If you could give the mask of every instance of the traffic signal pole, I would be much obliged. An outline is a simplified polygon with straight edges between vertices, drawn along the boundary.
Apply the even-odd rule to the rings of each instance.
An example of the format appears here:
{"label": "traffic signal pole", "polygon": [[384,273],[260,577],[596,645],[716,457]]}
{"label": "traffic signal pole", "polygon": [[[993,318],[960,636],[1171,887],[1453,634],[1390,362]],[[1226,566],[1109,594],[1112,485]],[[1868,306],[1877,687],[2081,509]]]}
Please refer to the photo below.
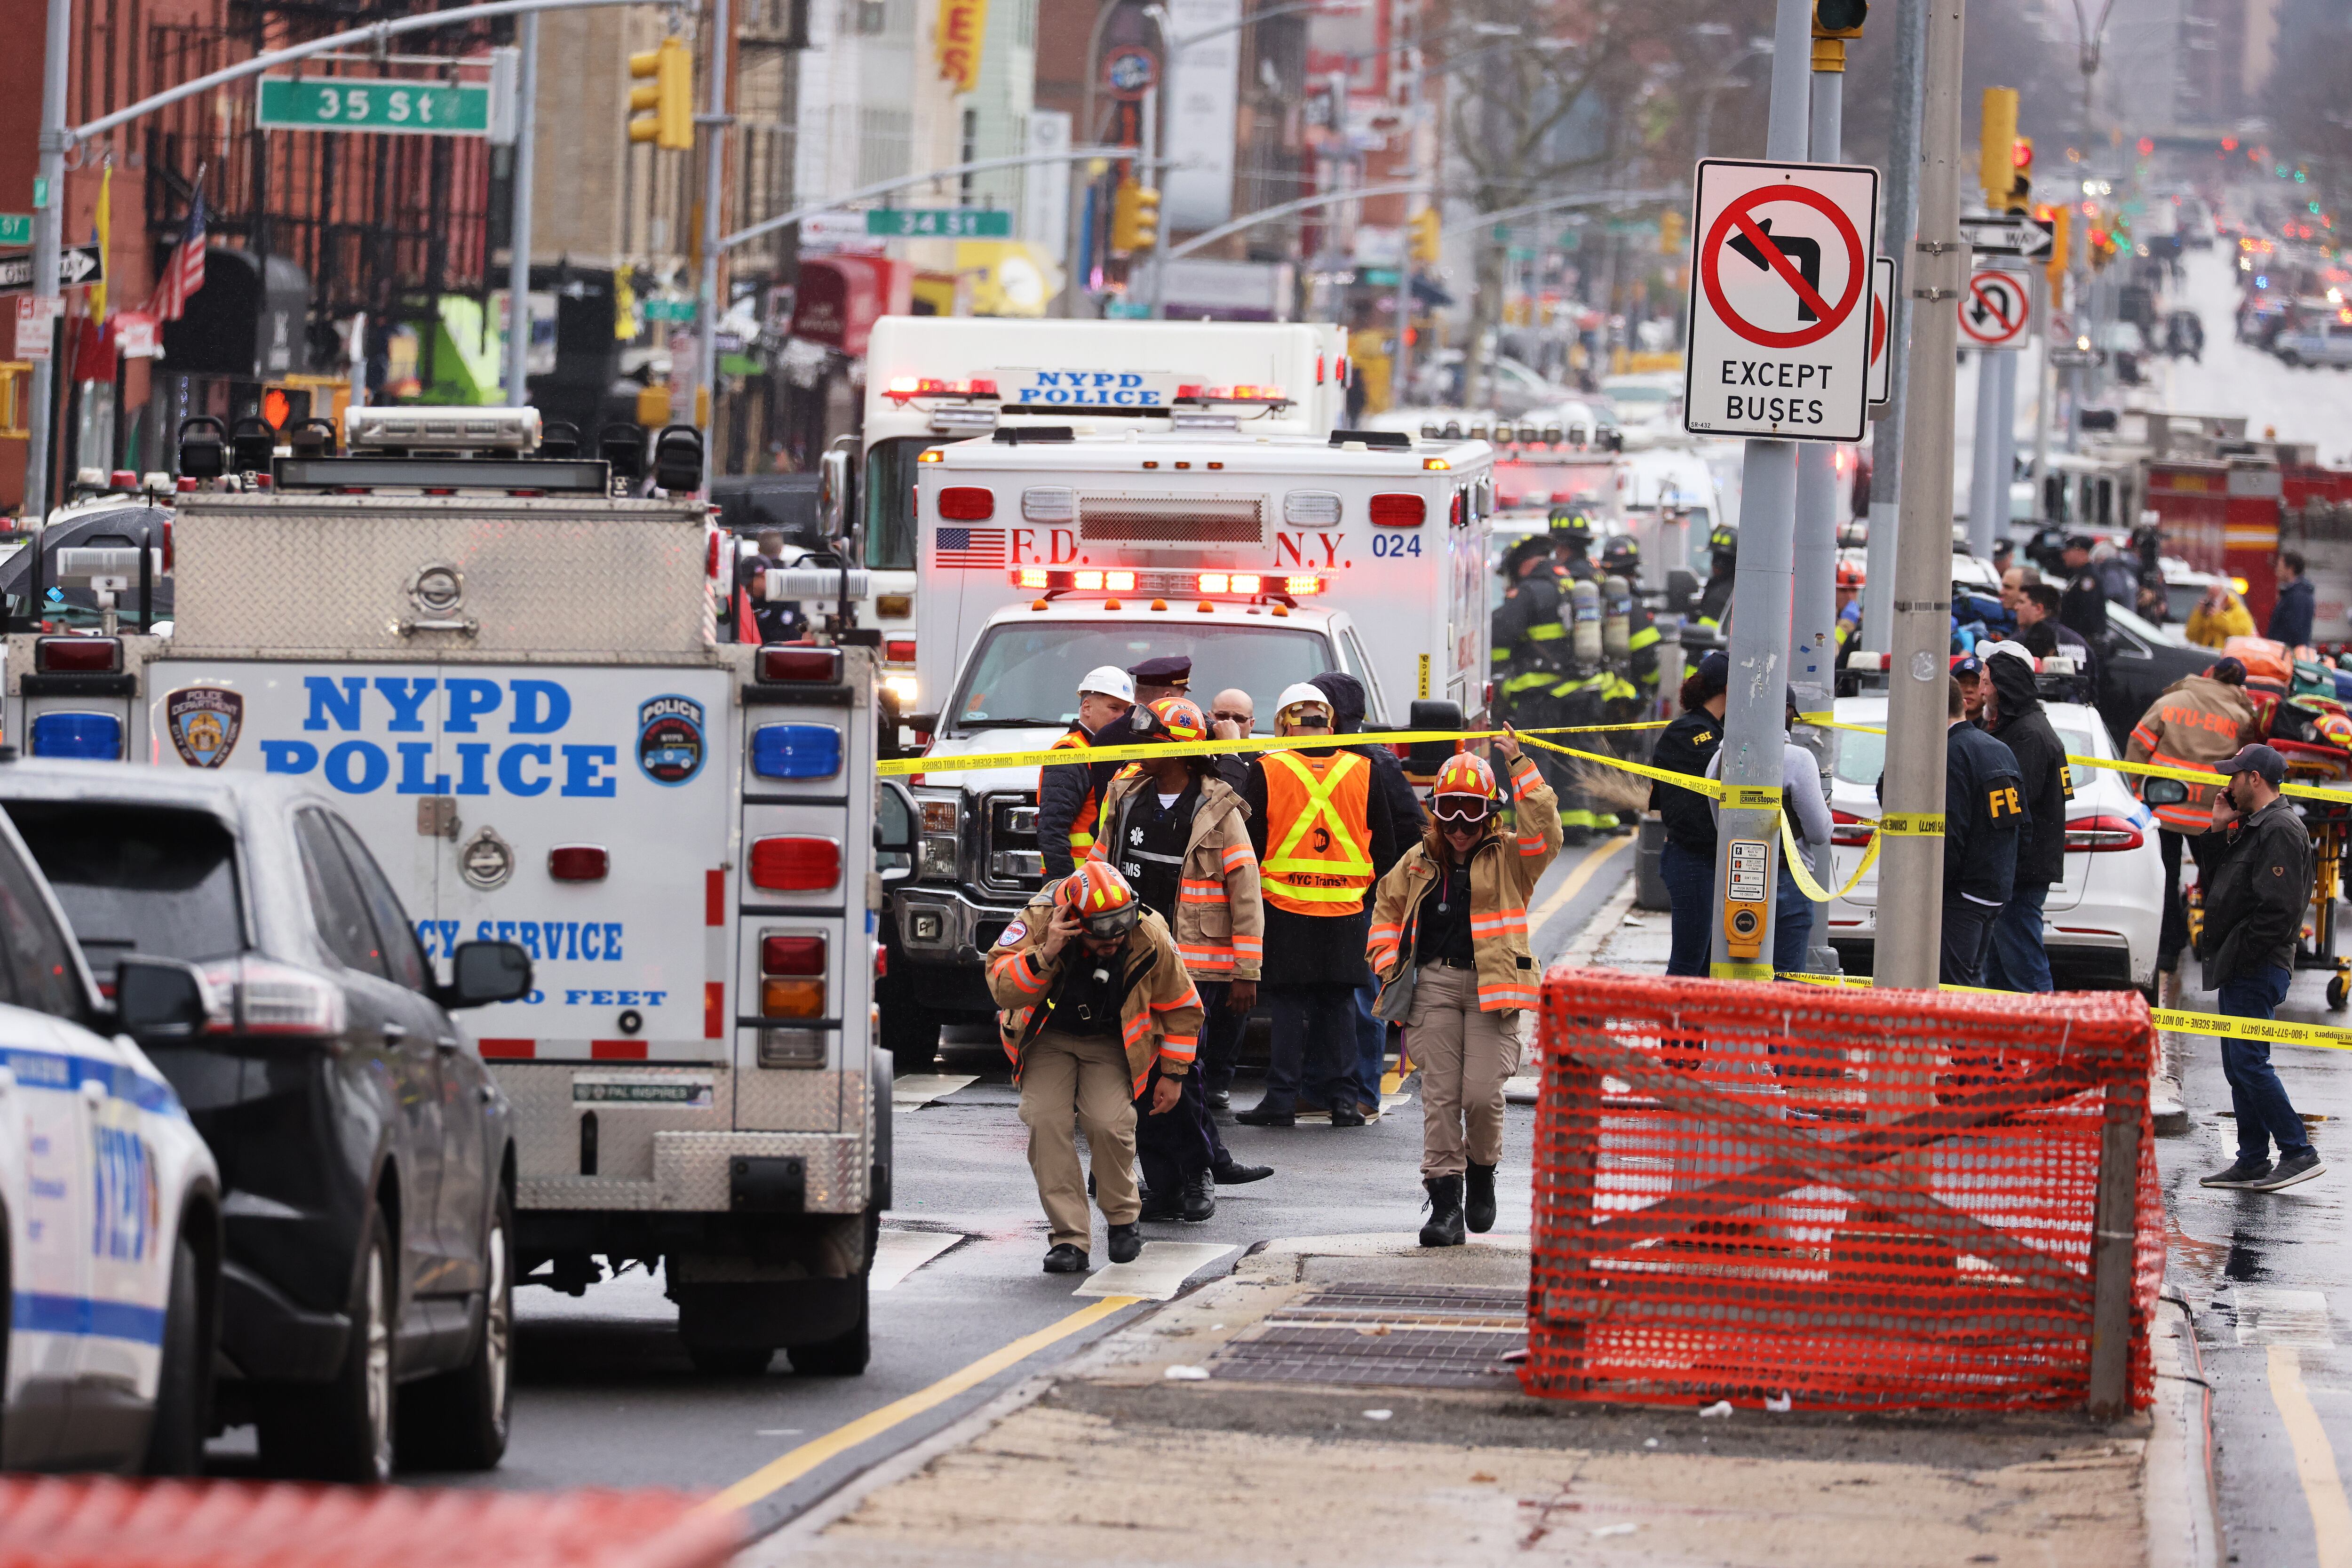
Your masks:
{"label": "traffic signal pole", "polygon": [[506,397],[510,406],[528,406],[528,359],[531,332],[529,302],[535,151],[535,99],[541,22],[537,13],[529,13],[518,19],[518,47],[516,142],[512,152],[510,187],[511,201],[507,383]]}
{"label": "traffic signal pole", "polygon": [[[34,212],[33,280],[29,292],[36,300],[57,294],[62,237],[68,51],[71,23],[71,0],[47,0],[41,115],[37,167],[44,198]],[[46,521],[54,431],[52,416],[56,368],[53,357],[33,361],[26,423],[28,434],[23,512],[26,519]],[[37,627],[38,605],[31,609]]]}
{"label": "traffic signal pole", "polygon": [[716,323],[719,307],[719,288],[722,203],[725,191],[725,130],[730,121],[727,110],[729,79],[732,52],[730,0],[713,0],[713,33],[709,52],[708,112],[698,119],[708,127],[701,240],[701,272],[698,295],[695,406],[687,421],[702,428],[703,489],[707,494],[716,460],[717,372]]}
{"label": "traffic signal pole", "polygon": [[1874,977],[1880,986],[1933,989],[1939,980],[1949,632],[1951,463],[1957,300],[1965,284],[1970,253],[1959,235],[1960,86],[1965,0],[1904,0],[1925,12],[1922,109],[1919,137],[1917,236],[1902,273],[1915,309],[1906,380],[1903,448],[1882,824]]}
{"label": "traffic signal pole", "polygon": [[1888,319],[1889,398],[1872,431],[1873,467],[1860,644],[1866,650],[1884,653],[1890,647],[1899,518],[1897,500],[1901,480],[1910,327],[1914,315],[1908,285],[1914,258],[1909,247],[1916,228],[1920,110],[1923,87],[1925,29],[1924,0],[1897,0],[1895,68],[1881,249],[1896,259],[1895,287]]}
{"label": "traffic signal pole", "polygon": [[[1750,438],[1745,447],[1740,532],[1728,648],[1729,672],[1720,773],[1727,787],[1769,792],[1769,806],[1746,806],[1727,799],[1719,817],[1715,908],[1727,909],[1735,856],[1761,849],[1765,923],[1760,947],[1755,957],[1735,958],[1724,922],[1717,919],[1711,934],[1711,973],[1717,978],[1770,979],[1780,853],[1779,825],[1790,637],[1799,444],[1791,441]],[[1807,155],[1812,0],[1777,0],[1772,79],[1765,156],[1773,162],[1803,163]]]}

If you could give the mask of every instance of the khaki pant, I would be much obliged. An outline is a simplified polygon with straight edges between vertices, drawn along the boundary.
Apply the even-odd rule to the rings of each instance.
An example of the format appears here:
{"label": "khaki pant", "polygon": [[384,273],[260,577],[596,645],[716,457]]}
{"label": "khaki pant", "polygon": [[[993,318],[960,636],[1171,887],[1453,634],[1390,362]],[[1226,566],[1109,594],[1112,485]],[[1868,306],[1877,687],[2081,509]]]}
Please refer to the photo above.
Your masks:
{"label": "khaki pant", "polygon": [[1124,1049],[1118,1041],[1100,1037],[1081,1038],[1048,1028],[1029,1043],[1023,1058],[1019,1115],[1030,1130],[1028,1155],[1055,1246],[1066,1243],[1089,1251],[1092,1233],[1086,1186],[1073,1128],[1074,1120],[1086,1130],[1101,1211],[1109,1225],[1132,1224],[1139,1217],[1140,1197],[1133,1176],[1136,1161],[1134,1092]]}
{"label": "khaki pant", "polygon": [[1504,1084],[1517,1067],[1520,1050],[1518,1010],[1480,1011],[1475,971],[1431,963],[1419,967],[1406,1042],[1408,1052],[1420,1068],[1423,1121],[1423,1178],[1461,1175],[1468,1163],[1490,1166],[1499,1162],[1504,1131]]}

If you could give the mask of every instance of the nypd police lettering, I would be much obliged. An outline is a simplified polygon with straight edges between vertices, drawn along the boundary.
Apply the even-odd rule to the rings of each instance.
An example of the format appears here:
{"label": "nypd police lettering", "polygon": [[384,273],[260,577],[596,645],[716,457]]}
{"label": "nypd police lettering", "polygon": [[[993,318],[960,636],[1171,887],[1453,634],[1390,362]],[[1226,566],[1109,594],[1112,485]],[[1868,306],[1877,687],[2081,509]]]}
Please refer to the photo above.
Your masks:
{"label": "nypd police lettering", "polygon": [[1114,407],[1164,407],[1164,387],[1150,384],[1152,379],[1141,374],[1093,371],[1040,371],[1026,372],[1012,400],[1014,404]]}
{"label": "nypd police lettering", "polygon": [[[513,796],[613,797],[620,753],[617,746],[556,742],[458,741],[450,745],[455,773],[436,768],[435,742],[419,740],[382,743],[362,738],[331,742],[268,738],[259,742],[267,772],[296,775],[317,773],[341,794],[370,795],[391,784],[397,795],[483,796],[497,791]],[[378,710],[389,710],[383,730],[393,734],[425,732],[427,700],[439,689],[445,696],[440,731],[445,736],[486,733],[486,721],[499,721],[509,736],[552,735],[565,730],[573,713],[571,694],[558,682],[535,678],[499,681],[478,678],[309,677],[303,679],[310,708],[301,728],[308,732],[361,731]]]}

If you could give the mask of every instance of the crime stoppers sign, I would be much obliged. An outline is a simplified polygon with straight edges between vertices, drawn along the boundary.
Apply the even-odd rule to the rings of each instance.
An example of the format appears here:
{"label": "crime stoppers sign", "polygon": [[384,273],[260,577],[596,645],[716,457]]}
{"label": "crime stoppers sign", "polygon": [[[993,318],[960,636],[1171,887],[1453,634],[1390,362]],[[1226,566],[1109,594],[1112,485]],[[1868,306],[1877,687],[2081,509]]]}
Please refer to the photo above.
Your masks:
{"label": "crime stoppers sign", "polygon": [[1874,232],[1878,172],[1868,167],[1706,159],[1698,164],[1693,234],[1690,347],[1686,361],[1685,426],[1693,433],[1786,439],[1858,440],[1865,428],[1872,318],[1871,237]]}

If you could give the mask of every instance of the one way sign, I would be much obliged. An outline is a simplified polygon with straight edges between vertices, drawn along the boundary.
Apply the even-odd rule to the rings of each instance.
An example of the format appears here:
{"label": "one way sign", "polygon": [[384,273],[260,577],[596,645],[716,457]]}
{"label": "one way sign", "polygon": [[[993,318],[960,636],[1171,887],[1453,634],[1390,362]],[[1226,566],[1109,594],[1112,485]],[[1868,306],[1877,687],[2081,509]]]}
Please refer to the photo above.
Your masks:
{"label": "one way sign", "polygon": [[[96,246],[81,246],[63,249],[59,256],[58,287],[63,289],[104,281],[103,255]],[[0,258],[0,293],[21,291],[30,289],[33,279],[33,262],[29,253]]]}
{"label": "one way sign", "polygon": [[1964,237],[1976,255],[2020,258],[2025,259],[2045,259],[2054,248],[2054,220],[2036,219],[2022,213],[1964,216],[1958,222]]}

